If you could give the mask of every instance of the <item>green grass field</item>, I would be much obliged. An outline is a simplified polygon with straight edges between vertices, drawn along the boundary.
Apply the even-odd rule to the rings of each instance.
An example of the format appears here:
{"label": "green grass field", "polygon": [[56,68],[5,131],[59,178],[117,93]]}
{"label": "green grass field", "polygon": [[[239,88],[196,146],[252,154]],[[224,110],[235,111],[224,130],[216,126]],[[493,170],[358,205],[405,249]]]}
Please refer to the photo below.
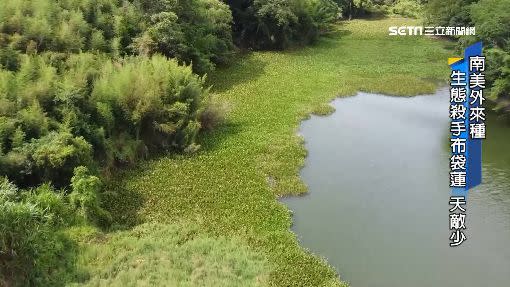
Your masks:
{"label": "green grass field", "polygon": [[[298,173],[306,155],[301,139],[296,132],[301,120],[313,112],[320,114],[331,112],[328,103],[332,98],[353,95],[359,90],[406,96],[433,92],[439,81],[447,80],[448,74],[446,42],[422,37],[391,37],[387,35],[387,26],[414,25],[417,21],[404,19],[386,19],[382,20],[355,20],[340,24],[336,32],[320,40],[316,45],[287,52],[254,52],[243,56],[228,68],[220,69],[208,82],[219,98],[228,102],[231,107],[226,124],[200,137],[201,151],[194,155],[160,157],[122,174],[107,196],[107,203],[119,225],[131,225],[143,222],[157,222],[169,226],[170,232],[161,232],[161,225],[151,225],[143,231],[154,234],[140,237],[136,230],[90,235],[84,242],[85,251],[79,267],[91,274],[90,286],[122,285],[127,286],[162,284],[168,286],[342,286],[337,273],[325,261],[302,248],[291,231],[292,217],[290,211],[278,201],[278,196],[295,195],[306,192],[306,187],[300,180]],[[189,279],[196,275],[191,263],[184,263],[190,258],[198,258],[206,277],[190,283]],[[143,238],[142,248],[133,242],[134,238]],[[150,273],[151,281],[141,278]],[[184,236],[177,230],[187,230]],[[147,247],[151,252],[139,252]]]}

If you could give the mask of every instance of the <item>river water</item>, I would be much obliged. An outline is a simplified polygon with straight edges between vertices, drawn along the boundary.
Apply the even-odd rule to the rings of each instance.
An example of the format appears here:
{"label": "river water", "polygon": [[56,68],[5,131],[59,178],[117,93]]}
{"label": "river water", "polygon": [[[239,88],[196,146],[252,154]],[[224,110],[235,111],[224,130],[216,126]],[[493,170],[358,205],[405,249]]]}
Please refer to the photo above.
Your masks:
{"label": "river water", "polygon": [[313,116],[302,124],[300,132],[304,137],[308,155],[300,176],[309,187],[309,193],[302,197],[290,197],[282,200],[293,211],[294,221],[293,229],[304,247],[325,258],[337,269],[343,280],[350,282],[353,287],[415,287],[446,286],[451,287],[510,286],[510,128],[492,115],[487,120],[487,138],[483,143],[483,184],[470,191],[467,205],[466,230],[467,240],[459,247],[449,248],[449,146],[448,89],[440,89],[437,94],[405,98],[363,93],[333,101],[336,112],[326,117]]}

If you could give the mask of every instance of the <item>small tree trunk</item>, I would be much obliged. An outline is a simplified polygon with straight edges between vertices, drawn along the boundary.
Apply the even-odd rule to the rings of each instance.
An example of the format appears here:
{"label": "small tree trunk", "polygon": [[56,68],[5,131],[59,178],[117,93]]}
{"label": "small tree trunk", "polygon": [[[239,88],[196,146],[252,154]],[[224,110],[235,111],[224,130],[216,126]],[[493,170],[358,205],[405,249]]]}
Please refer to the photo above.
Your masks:
{"label": "small tree trunk", "polygon": [[349,16],[348,20],[351,20],[352,18],[352,1],[349,1]]}

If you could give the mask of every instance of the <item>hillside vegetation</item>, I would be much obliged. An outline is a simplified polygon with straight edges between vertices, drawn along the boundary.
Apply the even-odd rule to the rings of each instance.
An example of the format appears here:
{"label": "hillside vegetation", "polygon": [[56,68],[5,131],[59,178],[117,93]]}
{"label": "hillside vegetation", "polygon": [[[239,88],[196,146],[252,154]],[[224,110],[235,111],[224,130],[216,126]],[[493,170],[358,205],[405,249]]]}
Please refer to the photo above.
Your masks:
{"label": "hillside vegetation", "polygon": [[[176,285],[193,286],[345,286],[324,260],[302,249],[291,231],[291,213],[276,200],[279,196],[303,194],[307,190],[297,175],[306,153],[296,132],[299,121],[313,112],[324,115],[332,111],[327,102],[337,96],[349,96],[360,90],[406,96],[432,92],[449,72],[444,60],[453,54],[445,49],[447,42],[423,37],[387,37],[387,26],[421,25],[423,21],[382,16],[424,17],[428,24],[444,25],[477,25],[477,37],[456,39],[459,48],[479,39],[486,43],[489,66],[487,77],[493,98],[504,106],[509,92],[508,0],[449,1],[387,0],[77,0],[6,0],[0,11],[0,286],[54,286],[77,285],[100,286]],[[339,22],[339,18],[371,17],[378,17]]]}

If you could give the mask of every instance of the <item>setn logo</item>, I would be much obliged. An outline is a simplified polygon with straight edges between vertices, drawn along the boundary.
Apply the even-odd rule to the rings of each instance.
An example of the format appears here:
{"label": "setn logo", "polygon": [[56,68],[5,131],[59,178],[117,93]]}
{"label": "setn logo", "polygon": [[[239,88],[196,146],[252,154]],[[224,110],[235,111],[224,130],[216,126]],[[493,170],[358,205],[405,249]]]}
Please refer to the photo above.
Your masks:
{"label": "setn logo", "polygon": [[388,28],[390,36],[419,36],[423,35],[428,36],[454,36],[475,35],[476,31],[475,27],[441,27],[425,26],[427,27],[419,26],[391,26]]}
{"label": "setn logo", "polygon": [[395,26],[391,26],[390,28],[389,26],[389,35],[391,36],[402,35],[400,36],[411,35],[422,35],[423,33],[423,26],[403,26],[399,27]]}

